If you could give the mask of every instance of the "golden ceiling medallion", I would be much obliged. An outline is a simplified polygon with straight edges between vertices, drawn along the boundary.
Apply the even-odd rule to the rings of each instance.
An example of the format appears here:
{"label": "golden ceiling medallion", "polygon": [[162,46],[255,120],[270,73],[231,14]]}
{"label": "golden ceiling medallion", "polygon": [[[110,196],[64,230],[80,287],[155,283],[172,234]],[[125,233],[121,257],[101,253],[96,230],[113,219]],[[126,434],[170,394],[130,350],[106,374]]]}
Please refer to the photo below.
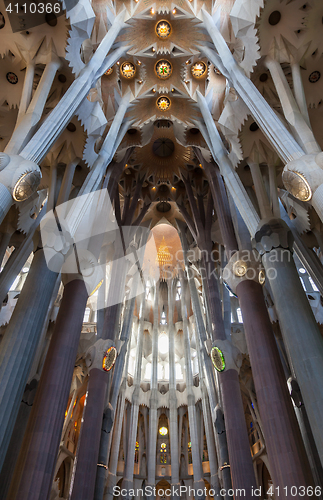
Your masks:
{"label": "golden ceiling medallion", "polygon": [[127,79],[130,79],[134,77],[136,73],[136,68],[134,64],[128,61],[126,61],[121,65],[120,72],[123,77]]}
{"label": "golden ceiling medallion", "polygon": [[203,78],[207,73],[207,65],[202,61],[198,61],[192,65],[191,68],[191,73],[194,78]]}
{"label": "golden ceiling medallion", "polygon": [[161,96],[157,99],[156,104],[159,110],[164,111],[166,111],[170,109],[171,103],[170,99],[166,96]]}
{"label": "golden ceiling medallion", "polygon": [[166,79],[170,77],[172,73],[172,66],[170,62],[166,60],[158,60],[155,66],[155,72],[158,78],[162,79]]}
{"label": "golden ceiling medallion", "polygon": [[168,38],[170,36],[172,29],[172,28],[169,22],[165,20],[159,20],[155,27],[155,31],[158,37],[162,39]]}
{"label": "golden ceiling medallion", "polygon": [[110,76],[113,72],[113,67],[109,68],[104,74],[107,76]]}

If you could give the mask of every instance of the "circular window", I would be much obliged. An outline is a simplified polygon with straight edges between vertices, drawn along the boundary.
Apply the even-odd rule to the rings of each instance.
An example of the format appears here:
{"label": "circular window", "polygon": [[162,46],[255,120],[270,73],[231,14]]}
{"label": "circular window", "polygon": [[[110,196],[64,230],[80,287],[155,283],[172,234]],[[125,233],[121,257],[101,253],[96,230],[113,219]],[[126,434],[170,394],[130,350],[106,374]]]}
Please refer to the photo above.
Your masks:
{"label": "circular window", "polygon": [[259,78],[260,82],[264,83],[265,82],[268,80],[268,74],[266,73],[262,73]]}
{"label": "circular window", "polygon": [[74,125],[71,121],[67,126],[66,129],[70,132],[75,132],[76,130],[76,128],[75,123]]}
{"label": "circular window", "polygon": [[107,76],[110,76],[113,72],[113,67],[111,67],[109,68],[108,69],[104,74]]}
{"label": "circular window", "polygon": [[321,75],[319,71],[314,71],[309,75],[309,79],[310,83],[315,83],[320,79]]}
{"label": "circular window", "polygon": [[281,14],[280,12],[276,10],[271,13],[268,19],[269,24],[273,26],[277,25],[280,22],[281,18]]}
{"label": "circular window", "polygon": [[47,13],[45,16],[45,20],[48,25],[52,27],[55,27],[57,24],[57,16],[53,13]]}
{"label": "circular window", "polygon": [[254,122],[250,125],[249,130],[253,132],[254,132],[258,130],[259,128],[259,127],[256,122]]}
{"label": "circular window", "polygon": [[18,78],[16,74],[12,72],[8,72],[6,75],[6,77],[7,81],[11,84],[17,84],[18,82]]}
{"label": "circular window", "polygon": [[167,435],[168,431],[169,430],[165,427],[161,427],[159,430],[160,435],[164,435],[163,436]]}

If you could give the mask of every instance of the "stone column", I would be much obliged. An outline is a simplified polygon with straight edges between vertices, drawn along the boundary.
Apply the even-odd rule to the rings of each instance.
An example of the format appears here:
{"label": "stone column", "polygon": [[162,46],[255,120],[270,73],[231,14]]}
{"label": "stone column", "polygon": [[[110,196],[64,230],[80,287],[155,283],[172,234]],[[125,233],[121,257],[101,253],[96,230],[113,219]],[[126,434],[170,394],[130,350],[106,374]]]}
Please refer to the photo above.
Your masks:
{"label": "stone column", "polygon": [[176,285],[176,281],[175,283],[170,280],[168,282],[168,321],[169,329],[168,327],[169,337],[169,417],[170,439],[171,463],[171,482],[172,490],[175,491],[179,486],[179,468],[178,425],[177,399],[176,394],[176,381],[175,358],[175,337],[173,317],[174,315],[174,288]]}
{"label": "stone column", "polygon": [[210,482],[211,488],[213,488],[215,492],[214,498],[220,499],[220,486],[218,476],[218,463],[216,455],[216,448],[211,415],[209,403],[207,395],[207,391],[203,378],[201,382],[202,400],[202,404],[205,432],[207,444],[208,454],[208,458],[210,469]]}
{"label": "stone column", "polygon": [[293,403],[295,413],[308,457],[314,481],[316,485],[323,487],[323,468],[320,461],[314,439],[301,393],[297,381],[291,377],[287,380],[289,390]]}
{"label": "stone column", "polygon": [[265,60],[265,64],[269,70],[281,103],[285,117],[295,138],[304,150],[306,152],[310,154],[320,152],[320,148],[317,143],[310,125],[304,118],[298,106],[294,96],[285,76],[281,64],[276,60],[270,56],[267,56]]}
{"label": "stone column", "polygon": [[[123,324],[119,340],[122,344],[119,355],[117,359],[107,400],[104,410],[103,418],[99,451],[99,460],[100,464],[106,465],[109,449],[111,442],[111,430],[114,419],[114,413],[116,408],[119,392],[123,376],[125,384],[130,351],[130,345],[129,340],[131,336],[131,331],[133,320],[133,315],[136,299],[135,294],[137,289],[140,276],[137,267],[138,262],[134,264],[135,268],[134,275],[131,279],[132,294],[130,291],[131,299],[127,301],[125,308]],[[97,470],[94,498],[96,500],[101,500],[103,496],[105,483],[105,473],[100,465]],[[115,334],[115,328],[111,328],[104,333],[110,336]]]}
{"label": "stone column", "polygon": [[[302,121],[300,128],[302,137],[297,133],[300,144],[304,146],[303,149],[286,128],[277,115],[234,59],[228,47],[211,16],[203,9],[202,14],[205,27],[217,50],[218,54],[207,47],[200,48],[208,58],[232,83],[237,92],[249,109],[253,117],[266,137],[285,165],[282,177],[285,187],[293,196],[302,201],[310,202],[316,211],[321,220],[323,220],[323,153],[319,150],[314,137],[305,120],[303,120],[299,112],[296,120],[295,106],[286,102],[286,91],[291,92],[287,84],[283,87],[279,81],[279,77],[275,75],[276,81],[280,83],[279,91],[285,98],[284,103],[288,108],[289,120],[296,125],[296,121]],[[210,134],[212,142],[209,149],[214,150],[213,138]],[[274,74],[277,69],[274,63],[271,69]],[[199,100],[201,95],[197,92]],[[309,154],[304,153],[304,148]]]}
{"label": "stone column", "polygon": [[1,346],[0,360],[1,364],[0,371],[0,465],[2,467],[22,397],[41,333],[43,325],[57,278],[57,274],[48,269],[42,248],[38,248],[35,252],[32,264],[9,324]]}
{"label": "stone column", "polygon": [[119,396],[119,407],[116,413],[115,422],[113,433],[111,448],[109,467],[108,479],[107,484],[107,491],[104,495],[104,500],[113,500],[113,488],[116,484],[117,480],[117,467],[118,463],[119,453],[121,434],[123,422],[125,403],[125,393],[126,392],[122,391]]}
{"label": "stone column", "polygon": [[[196,288],[192,271],[189,267],[187,257],[188,245],[183,223],[177,221],[180,231],[180,236],[183,252],[184,261],[188,280],[192,305],[198,337],[199,346],[202,362],[202,367],[204,371],[205,381],[211,409],[212,419],[214,426],[218,413],[217,409],[218,399],[214,378],[214,371],[210,357],[206,351],[205,343],[207,339],[205,327],[198,295]],[[220,466],[229,465],[229,460],[226,436],[224,421],[217,436],[217,440],[219,445],[218,453]],[[230,467],[225,467],[222,472],[223,486],[227,491],[232,487],[230,471]]]}
{"label": "stone column", "polygon": [[[236,251],[238,247],[234,233],[233,226],[226,222],[230,213],[229,207],[222,179],[217,176],[213,194],[217,200],[217,214],[222,236],[228,257],[233,254],[223,272],[223,279],[229,284],[232,291],[238,295],[243,317],[248,348],[256,392],[264,429],[272,477],[275,485],[282,489],[287,485],[290,496],[291,486],[305,486],[311,483],[309,468],[306,455],[287,389],[286,382],[276,343],[261,288],[265,278],[264,270],[259,262],[255,261],[253,254],[248,250],[240,252]],[[278,451],[275,445],[275,436],[282,445]],[[254,176],[258,175],[258,166],[254,165]],[[288,470],[285,469],[288,462]],[[259,191],[263,190],[261,185]]]}
{"label": "stone column", "polygon": [[[184,349],[186,373],[186,386],[190,434],[192,455],[194,486],[196,493],[195,498],[199,498],[201,499],[205,498],[204,490],[205,484],[203,478],[203,471],[201,457],[199,451],[198,434],[194,392],[193,389],[193,376],[191,362],[191,356],[190,343],[187,308],[186,304],[187,296],[186,297],[187,285],[182,276],[181,279],[181,306],[183,329]],[[197,490],[203,490],[199,493],[198,495]]]}
{"label": "stone column", "polygon": [[[238,351],[227,338],[222,317],[222,309],[220,300],[217,280],[214,274],[215,271],[213,262],[207,260],[205,254],[202,260],[204,279],[204,283],[212,328],[211,333],[213,341],[213,347],[217,347],[220,351],[225,352],[225,357],[227,357],[226,369],[220,367],[218,375],[219,384],[222,397],[226,432],[230,461],[232,485],[234,490],[245,490],[247,496],[251,494],[252,488],[256,488],[256,481],[252,461],[243,405],[239,382]],[[236,498],[243,498],[241,492]]]}
{"label": "stone column", "polygon": [[107,56],[117,36],[124,25],[125,9],[117,15],[111,27],[95,52],[91,59],[71,85],[54,109],[21,152],[22,157],[30,159],[36,158],[40,161],[45,156],[52,145],[65,128],[81,103],[97,80],[104,72],[116,62],[127,49],[127,47],[122,46],[118,48],[111,54]]}
{"label": "stone column", "polygon": [[262,261],[266,271],[266,275],[272,291],[285,345],[288,351],[303,396],[304,402],[322,464],[323,462],[323,438],[321,430],[321,424],[323,420],[323,391],[322,387],[323,373],[323,340],[306,296],[302,287],[292,255],[292,245],[293,241],[291,232],[285,223],[278,219],[273,219],[267,222],[263,222],[256,234],[253,243],[255,248],[262,256]]}
{"label": "stone column", "polygon": [[159,280],[155,286],[154,308],[153,309],[154,317],[152,337],[152,364],[150,388],[151,392],[149,408],[149,417],[148,458],[147,471],[148,469],[147,485],[154,487],[155,485],[156,463],[156,443],[158,428],[158,417],[157,413],[158,397],[158,381],[157,377],[158,361],[158,307],[159,285]]}
{"label": "stone column", "polygon": [[[48,54],[45,56],[47,60],[45,68],[36,90],[29,105],[26,109],[24,115],[19,119],[11,138],[5,150],[9,154],[18,154],[31,136],[37,124],[41,118],[51,87],[57,71],[60,67],[62,63],[52,46],[48,49]],[[25,77],[28,78],[28,72]]]}
{"label": "stone column", "polygon": [[[141,375],[143,344],[144,320],[145,296],[144,294],[140,305],[139,318],[139,325],[137,343],[135,371],[133,383],[134,387],[134,393],[133,391],[130,421],[130,425],[128,446],[125,467],[124,476],[122,484],[122,488],[128,490],[133,487],[134,461],[135,457],[135,447],[137,434],[139,407],[139,398]],[[130,498],[129,493],[128,493],[126,498]]]}
{"label": "stone column", "polygon": [[264,300],[261,287],[264,277],[264,272],[261,265],[251,258],[247,261],[244,252],[236,252],[229,262],[224,271],[224,278],[228,283],[233,292],[238,294],[241,307],[245,329],[245,333],[262,424],[270,466],[271,475],[275,486],[281,488],[287,487],[288,492],[286,498],[292,498],[291,487],[295,485],[298,489],[302,486],[306,487],[312,484],[308,461],[288,392],[286,381],[277,346]]}
{"label": "stone column", "polygon": [[[44,365],[36,397],[28,424],[13,478],[10,493],[11,498],[26,498],[41,499],[46,498],[51,489],[56,460],[64,419],[64,414],[68,399],[83,320],[89,290],[94,289],[100,279],[100,268],[95,267],[95,260],[91,254],[84,250],[79,250],[78,255],[79,269],[86,269],[89,277],[84,280],[82,274],[63,274],[64,292],[60,308]],[[70,263],[67,267],[72,271]]]}
{"label": "stone column", "polygon": [[81,434],[78,452],[76,458],[76,466],[71,496],[71,500],[88,500],[93,497],[94,493],[97,464],[99,452],[102,419],[108,380],[108,373],[102,367],[105,354],[111,347],[115,349],[111,340],[104,340],[100,339],[89,350],[86,357],[86,362],[89,367],[90,372],[89,376],[88,389],[81,430]]}
{"label": "stone column", "polygon": [[48,497],[52,484],[55,465],[64,419],[64,413],[67,405],[84,313],[88,295],[84,282],[81,278],[65,283],[64,292],[55,327],[43,369],[36,397],[28,423],[12,482],[10,493],[11,498],[36,499],[42,500]]}
{"label": "stone column", "polygon": [[213,488],[216,493],[215,498],[220,498],[219,490],[220,490],[217,471],[218,467],[217,452],[215,440],[213,431],[213,427],[207,389],[205,382],[205,379],[199,339],[195,323],[194,328],[197,351],[199,370],[199,378],[202,395],[202,412],[203,418],[209,458],[210,474],[211,474],[210,481],[211,488]]}

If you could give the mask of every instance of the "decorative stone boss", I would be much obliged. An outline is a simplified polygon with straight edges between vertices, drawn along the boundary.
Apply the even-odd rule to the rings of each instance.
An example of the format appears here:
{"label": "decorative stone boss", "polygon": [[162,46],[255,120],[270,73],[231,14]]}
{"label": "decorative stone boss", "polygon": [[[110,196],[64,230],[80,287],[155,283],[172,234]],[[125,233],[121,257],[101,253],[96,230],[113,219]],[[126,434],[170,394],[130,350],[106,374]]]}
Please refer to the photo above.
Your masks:
{"label": "decorative stone boss", "polygon": [[285,188],[296,198],[305,202],[310,202],[317,212],[322,221],[323,219],[323,152],[316,154],[304,155],[297,159],[288,162],[284,168],[282,178]]}
{"label": "decorative stone boss", "polygon": [[5,153],[0,153],[0,183],[5,186],[15,202],[21,202],[29,198],[37,189],[40,183],[41,177],[41,172],[39,166],[33,162],[26,159],[18,155],[9,155]]}

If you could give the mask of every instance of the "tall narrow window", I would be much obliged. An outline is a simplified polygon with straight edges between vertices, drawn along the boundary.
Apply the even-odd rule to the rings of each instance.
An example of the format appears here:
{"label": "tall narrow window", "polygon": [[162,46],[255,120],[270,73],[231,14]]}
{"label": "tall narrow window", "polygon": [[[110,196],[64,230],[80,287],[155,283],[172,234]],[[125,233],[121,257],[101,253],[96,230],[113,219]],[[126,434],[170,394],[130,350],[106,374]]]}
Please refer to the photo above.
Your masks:
{"label": "tall narrow window", "polygon": [[238,321],[239,323],[243,323],[243,319],[241,309],[239,308],[237,308],[237,313]]}
{"label": "tall narrow window", "polygon": [[167,324],[166,319],[166,315],[165,311],[162,311],[161,316],[161,323],[162,325],[166,325]]}
{"label": "tall narrow window", "polygon": [[91,310],[88,306],[85,310],[84,318],[83,321],[84,323],[89,322],[90,314],[91,314]]}
{"label": "tall narrow window", "polygon": [[176,289],[176,301],[181,299],[181,286],[180,281],[178,281]]}

